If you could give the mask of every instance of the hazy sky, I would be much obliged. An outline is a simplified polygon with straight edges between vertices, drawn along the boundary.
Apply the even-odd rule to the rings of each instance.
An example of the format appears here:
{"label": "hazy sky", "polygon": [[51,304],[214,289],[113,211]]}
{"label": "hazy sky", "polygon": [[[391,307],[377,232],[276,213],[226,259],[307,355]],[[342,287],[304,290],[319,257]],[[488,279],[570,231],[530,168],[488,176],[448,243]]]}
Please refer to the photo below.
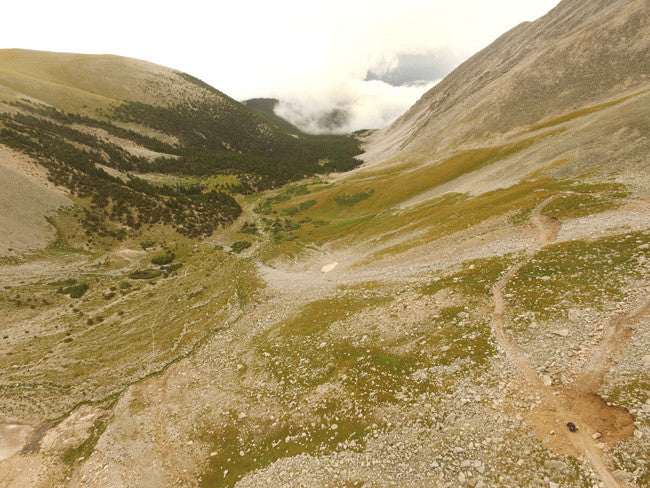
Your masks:
{"label": "hazy sky", "polygon": [[200,78],[237,99],[270,96],[288,101],[285,111],[310,112],[337,107],[351,111],[350,129],[385,125],[411,105],[433,83],[395,87],[376,79],[365,81],[370,69],[374,78],[396,67],[400,54],[427,54],[414,59],[440,59],[440,67],[431,71],[444,73],[451,68],[450,59],[461,61],[522,21],[536,19],[553,7],[559,0],[486,0],[296,1],[280,0],[227,2],[188,0],[181,1],[115,0],[111,1],[17,0],[3,4],[3,26],[0,32],[0,49],[13,47],[58,51],[118,54],[147,60],[185,71]]}

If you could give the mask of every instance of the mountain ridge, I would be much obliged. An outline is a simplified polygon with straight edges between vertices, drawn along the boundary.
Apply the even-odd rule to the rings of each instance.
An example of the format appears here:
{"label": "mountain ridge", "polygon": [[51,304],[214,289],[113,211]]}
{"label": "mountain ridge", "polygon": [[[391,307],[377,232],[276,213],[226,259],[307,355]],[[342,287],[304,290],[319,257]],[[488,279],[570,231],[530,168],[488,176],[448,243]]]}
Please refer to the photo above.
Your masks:
{"label": "mountain ridge", "polygon": [[[416,153],[432,149],[437,150],[478,139],[492,132],[507,132],[577,108],[596,104],[621,93],[621,85],[628,92],[638,91],[648,83],[648,54],[650,47],[647,24],[648,14],[643,1],[636,0],[613,3],[605,1],[564,0],[547,14],[534,22],[522,23],[498,38],[495,42],[464,62],[440,83],[423,95],[419,101],[391,125],[377,133],[367,148],[366,160],[388,159],[401,153]],[[608,53],[598,50],[589,50],[587,46],[597,44],[606,35],[618,41],[607,47]],[[600,26],[596,33],[589,27],[593,25]],[[625,36],[626,31],[631,36],[629,41]]]}

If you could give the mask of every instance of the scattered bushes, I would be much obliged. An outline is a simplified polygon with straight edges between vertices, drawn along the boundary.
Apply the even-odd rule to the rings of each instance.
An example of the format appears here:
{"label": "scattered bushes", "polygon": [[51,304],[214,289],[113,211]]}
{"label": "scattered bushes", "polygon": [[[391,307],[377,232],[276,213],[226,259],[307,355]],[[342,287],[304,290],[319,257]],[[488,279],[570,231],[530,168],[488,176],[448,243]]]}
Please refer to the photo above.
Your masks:
{"label": "scattered bushes", "polygon": [[[161,107],[126,101],[110,114],[104,113],[101,120],[83,115],[66,113],[45,105],[28,102],[14,102],[21,112],[0,114],[0,143],[33,157],[46,167],[50,181],[66,188],[76,195],[90,200],[90,207],[81,221],[89,237],[109,237],[121,240],[126,236],[127,230],[158,223],[171,226],[179,232],[190,237],[207,236],[222,225],[229,224],[241,214],[241,208],[231,194],[194,185],[188,187],[152,184],[142,178],[113,176],[101,168],[107,166],[123,172],[158,172],[167,174],[200,176],[224,174],[236,174],[240,183],[227,189],[245,194],[278,186],[319,173],[350,170],[361,163],[355,156],[361,153],[359,142],[354,136],[333,136],[291,135],[273,123],[269,123],[247,107],[236,104],[223,103],[222,94],[193,79],[189,81],[220,96],[205,99],[200,103],[183,102],[175,106]],[[98,128],[163,154],[155,160],[133,155],[122,147],[101,137],[76,128],[75,124]],[[152,128],[175,137],[180,144],[172,145],[105,121],[106,116]],[[310,193],[307,185],[295,185],[286,189],[279,198],[286,200],[292,196]],[[269,211],[270,202],[260,207],[260,214]],[[151,242],[142,242],[143,249],[150,247]],[[269,128],[260,132],[261,125]]]}
{"label": "scattered bushes", "polygon": [[253,223],[245,222],[239,230],[240,233],[249,234],[257,234],[258,232],[257,226]]}
{"label": "scattered bushes", "polygon": [[120,148],[61,124],[56,124],[36,117],[19,114],[14,115],[3,113],[0,117],[0,143],[37,159],[48,171],[48,177],[54,183],[65,187],[78,196],[90,199],[90,208],[86,210],[81,222],[88,236],[106,236],[122,239],[126,234],[126,228],[137,229],[143,225],[159,223],[171,225],[181,233],[191,237],[198,237],[211,234],[218,226],[229,223],[240,215],[241,208],[231,195],[213,190],[204,192],[200,189],[166,185],[156,186],[140,178],[130,177],[127,181],[110,175],[98,165],[111,166],[126,172],[144,164],[142,158],[136,158]]}
{"label": "scattered bushes", "polygon": [[172,272],[176,271],[182,267],[182,263],[173,263],[167,266],[161,266],[161,271],[162,271],[167,274],[171,274]]}

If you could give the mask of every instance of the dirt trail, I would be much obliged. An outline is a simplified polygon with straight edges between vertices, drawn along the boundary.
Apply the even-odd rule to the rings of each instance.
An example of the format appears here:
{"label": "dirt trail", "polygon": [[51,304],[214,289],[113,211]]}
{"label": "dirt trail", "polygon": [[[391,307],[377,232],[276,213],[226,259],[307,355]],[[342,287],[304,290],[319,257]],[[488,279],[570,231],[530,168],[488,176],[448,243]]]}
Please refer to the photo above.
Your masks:
{"label": "dirt trail", "polygon": [[650,313],[650,300],[645,300],[630,311],[626,313],[619,314],[612,318],[606,329],[605,335],[598,347],[594,349],[582,373],[575,382],[575,388],[586,393],[591,393],[595,392],[603,380],[607,372],[614,364],[614,360],[621,353],[630,337],[631,333],[629,326],[636,324],[644,317]]}
{"label": "dirt trail", "polygon": [[[494,309],[492,323],[493,333],[504,356],[521,374],[521,386],[525,393],[542,400],[526,419],[531,428],[551,447],[560,452],[577,456],[583,455],[589,461],[604,483],[606,487],[619,488],[626,486],[614,477],[606,455],[603,451],[604,444],[598,445],[591,436],[598,431],[604,432],[601,442],[612,442],[632,434],[634,430],[633,418],[625,409],[608,405],[595,393],[602,379],[613,363],[614,355],[621,351],[629,334],[626,326],[638,321],[650,311],[650,302],[646,303],[627,313],[615,317],[609,325],[605,338],[593,352],[583,374],[579,376],[580,389],[566,385],[554,388],[545,384],[534,367],[520,350],[506,329],[505,312],[509,303],[504,297],[504,288],[517,272],[532,259],[540,248],[555,241],[561,226],[561,221],[541,214],[545,207],[563,196],[559,194],[545,200],[535,208],[529,221],[535,226],[537,242],[527,250],[525,257],[510,268],[492,289]],[[566,423],[572,421],[581,427],[575,434],[568,431]]]}

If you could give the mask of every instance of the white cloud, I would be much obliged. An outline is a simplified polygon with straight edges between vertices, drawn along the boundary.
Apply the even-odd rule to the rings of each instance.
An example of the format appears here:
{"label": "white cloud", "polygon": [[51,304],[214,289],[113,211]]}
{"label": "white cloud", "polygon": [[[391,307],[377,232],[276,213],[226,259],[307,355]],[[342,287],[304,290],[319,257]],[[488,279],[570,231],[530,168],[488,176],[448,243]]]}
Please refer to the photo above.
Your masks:
{"label": "white cloud", "polygon": [[[354,131],[361,129],[381,127],[389,124],[403,113],[405,109],[413,104],[425,92],[433,86],[435,82],[416,85],[395,87],[378,80],[366,81],[355,79],[350,79],[344,84],[340,85],[329,93],[323,93],[319,96],[313,95],[304,98],[296,97],[288,97],[281,102],[276,109],[276,113],[307,132],[314,133],[322,133],[333,132],[342,133]],[[321,117],[334,109],[348,114],[349,118],[333,130],[319,123]]]}
{"label": "white cloud", "polygon": [[200,78],[237,99],[268,96],[296,101],[309,106],[335,106],[337,102],[352,103],[354,124],[380,125],[391,119],[393,111],[402,111],[421,93],[415,88],[396,89],[363,81],[369,68],[390,68],[398,53],[419,51],[447,46],[465,55],[476,51],[519,22],[536,18],[552,7],[558,0],[495,0],[488,2],[481,0],[363,0],[352,2],[340,0],[289,0],[234,2],[187,0],[183,2],[164,0],[114,0],[110,2],[90,2],[86,0],[21,0],[3,5],[3,27],[0,31],[0,47],[18,47],[44,50],[118,54],[144,59],[185,71]]}

